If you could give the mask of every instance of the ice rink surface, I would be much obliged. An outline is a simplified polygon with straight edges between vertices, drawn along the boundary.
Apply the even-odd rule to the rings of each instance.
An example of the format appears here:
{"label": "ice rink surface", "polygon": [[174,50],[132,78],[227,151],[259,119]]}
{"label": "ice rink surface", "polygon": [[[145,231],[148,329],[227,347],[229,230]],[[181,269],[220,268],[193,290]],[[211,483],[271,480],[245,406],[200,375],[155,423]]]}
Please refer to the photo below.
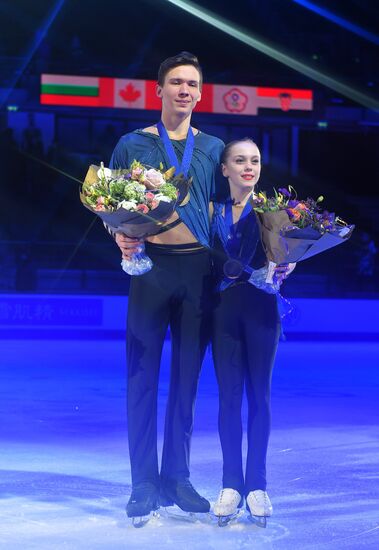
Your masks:
{"label": "ice rink surface", "polygon": [[[156,549],[207,550],[263,549],[294,550],[322,549],[339,550],[379,549],[379,405],[379,344],[374,342],[281,342],[273,379],[273,423],[268,460],[268,490],[275,510],[265,529],[252,525],[245,516],[237,523],[220,529],[212,517],[193,523],[160,515],[142,529],[135,529],[127,519],[124,508],[130,492],[130,476],[126,435],[124,343],[118,340],[14,340],[1,341],[0,458],[0,548],[6,550]],[[199,387],[191,460],[192,482],[202,495],[214,502],[221,485],[221,456],[217,433],[217,392],[210,355],[207,354]],[[168,342],[164,349],[159,402],[159,420],[160,446],[168,378]]]}

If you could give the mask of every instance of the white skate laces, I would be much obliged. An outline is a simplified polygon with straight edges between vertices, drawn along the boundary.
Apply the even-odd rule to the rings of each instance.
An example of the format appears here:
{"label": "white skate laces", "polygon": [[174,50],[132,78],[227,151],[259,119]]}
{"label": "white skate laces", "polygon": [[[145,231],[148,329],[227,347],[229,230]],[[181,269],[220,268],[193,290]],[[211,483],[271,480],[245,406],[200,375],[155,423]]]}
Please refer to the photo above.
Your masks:
{"label": "white skate laces", "polygon": [[225,488],[220,491],[218,498],[214,506],[213,512],[217,516],[228,516],[236,513],[242,498],[238,491],[230,488]]}
{"label": "white skate laces", "polygon": [[250,510],[251,515],[256,516],[263,517],[267,517],[271,516],[273,512],[273,508],[270,500],[268,495],[266,491],[258,490],[250,491],[247,497],[247,503]]}

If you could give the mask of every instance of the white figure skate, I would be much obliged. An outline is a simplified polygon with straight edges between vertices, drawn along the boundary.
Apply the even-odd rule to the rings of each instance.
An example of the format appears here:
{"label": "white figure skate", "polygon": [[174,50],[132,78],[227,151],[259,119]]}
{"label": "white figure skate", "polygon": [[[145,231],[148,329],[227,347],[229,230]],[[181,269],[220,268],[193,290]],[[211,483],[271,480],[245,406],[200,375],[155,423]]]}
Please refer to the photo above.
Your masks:
{"label": "white figure skate", "polygon": [[266,491],[258,490],[250,491],[247,497],[247,507],[250,513],[249,519],[255,524],[261,527],[265,528],[267,524],[266,518],[271,516],[273,512],[273,508],[270,500],[268,495]]}
{"label": "white figure skate", "polygon": [[218,517],[218,525],[221,527],[227,526],[230,522],[235,520],[243,514],[243,510],[241,508],[242,502],[242,498],[238,491],[230,488],[225,488],[220,491],[218,498],[214,506],[213,510],[214,514]]}

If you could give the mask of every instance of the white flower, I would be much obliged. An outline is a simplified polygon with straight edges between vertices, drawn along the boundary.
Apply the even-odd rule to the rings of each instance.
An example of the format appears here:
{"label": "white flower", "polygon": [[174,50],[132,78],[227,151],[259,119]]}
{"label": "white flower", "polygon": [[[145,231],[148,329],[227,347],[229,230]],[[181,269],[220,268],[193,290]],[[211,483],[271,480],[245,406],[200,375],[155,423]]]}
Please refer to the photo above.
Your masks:
{"label": "white flower", "polygon": [[172,199],[171,199],[162,193],[157,193],[155,196],[155,200],[159,200],[160,201],[169,203],[172,202]]}
{"label": "white flower", "polygon": [[165,183],[164,177],[163,176],[161,172],[155,169],[149,169],[144,173],[145,178],[144,183],[148,183],[149,184],[154,188],[158,187]]}
{"label": "white flower", "polygon": [[97,175],[100,180],[104,179],[108,180],[112,178],[112,173],[111,169],[107,168],[105,168],[103,162],[101,162],[101,166],[99,170],[97,171]]}
{"label": "white flower", "polygon": [[120,202],[118,206],[118,208],[123,208],[127,210],[132,210],[136,208],[136,206],[137,202],[135,200],[131,200],[129,201],[125,200],[121,202]]}
{"label": "white flower", "polygon": [[142,184],[132,181],[134,182],[129,183],[128,186],[129,187],[135,190],[136,192],[143,193],[146,191],[146,188],[144,184]]}

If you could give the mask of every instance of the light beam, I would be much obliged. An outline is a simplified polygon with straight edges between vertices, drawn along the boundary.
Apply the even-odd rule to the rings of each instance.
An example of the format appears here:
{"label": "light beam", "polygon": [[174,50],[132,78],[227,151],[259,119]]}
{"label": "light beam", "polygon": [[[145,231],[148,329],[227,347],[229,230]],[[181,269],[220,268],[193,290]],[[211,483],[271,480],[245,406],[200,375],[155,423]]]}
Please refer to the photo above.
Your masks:
{"label": "light beam", "polygon": [[355,24],[325,8],[319,6],[307,0],[293,0],[294,2],[323,17],[328,20],[357,35],[379,46],[379,36],[367,30],[360,26]]}
{"label": "light beam", "polygon": [[379,110],[379,102],[373,98],[322,72],[317,70],[271,46],[256,36],[235,25],[233,25],[227,20],[208,10],[204,9],[193,2],[181,0],[165,0],[168,2],[197,18],[220,30],[226,34],[240,41],[311,79],[369,109],[375,110]]}
{"label": "light beam", "polygon": [[14,76],[8,88],[4,92],[2,98],[0,95],[0,109],[2,108],[13,91],[24,72],[41,43],[44,39],[51,25],[57,16],[63,5],[66,0],[58,0],[41,26],[40,29],[36,31],[32,42],[21,63],[20,67],[14,70]]}

